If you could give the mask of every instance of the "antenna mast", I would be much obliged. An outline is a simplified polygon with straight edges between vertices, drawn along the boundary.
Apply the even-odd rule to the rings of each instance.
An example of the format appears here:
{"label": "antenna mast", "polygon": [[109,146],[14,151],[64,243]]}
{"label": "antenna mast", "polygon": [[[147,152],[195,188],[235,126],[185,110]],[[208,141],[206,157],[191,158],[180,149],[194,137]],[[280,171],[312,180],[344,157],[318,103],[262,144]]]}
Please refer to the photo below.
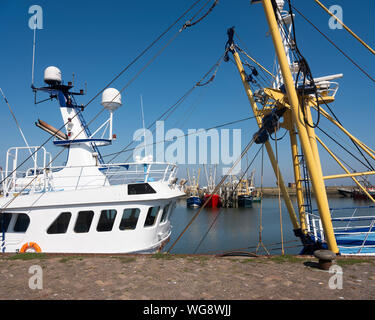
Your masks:
{"label": "antenna mast", "polygon": [[33,50],[32,67],[32,83],[31,85],[33,89],[34,86],[34,73],[35,57],[36,40],[36,24],[34,24],[33,41]]}

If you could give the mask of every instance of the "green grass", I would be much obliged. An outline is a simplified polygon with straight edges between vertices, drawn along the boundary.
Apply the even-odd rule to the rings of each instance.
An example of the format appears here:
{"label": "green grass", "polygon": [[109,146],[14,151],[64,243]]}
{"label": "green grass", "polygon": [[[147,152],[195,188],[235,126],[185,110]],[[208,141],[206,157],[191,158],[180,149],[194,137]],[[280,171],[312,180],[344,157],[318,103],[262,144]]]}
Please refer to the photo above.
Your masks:
{"label": "green grass", "polygon": [[83,259],[83,257],[82,256],[72,255],[73,256],[68,256],[64,257],[59,260],[60,263],[65,263],[69,262],[73,260],[77,260],[82,261]]}
{"label": "green grass", "polygon": [[47,257],[49,256],[43,253],[18,253],[20,254],[16,254],[9,257],[6,257],[7,260],[33,260],[37,259],[39,259],[37,260],[49,258]]}
{"label": "green grass", "polygon": [[156,259],[171,260],[175,259],[176,257],[177,256],[166,253],[154,253],[156,254],[152,254],[151,257],[152,258]]}
{"label": "green grass", "polygon": [[375,260],[370,258],[369,259],[363,258],[357,258],[359,259],[353,258],[342,258],[336,260],[337,265],[342,266],[346,266],[350,265],[367,263],[374,264],[375,262]]}
{"label": "green grass", "polygon": [[278,256],[272,256],[268,259],[271,261],[278,263],[300,263],[305,260],[302,258],[291,255],[280,255]]}

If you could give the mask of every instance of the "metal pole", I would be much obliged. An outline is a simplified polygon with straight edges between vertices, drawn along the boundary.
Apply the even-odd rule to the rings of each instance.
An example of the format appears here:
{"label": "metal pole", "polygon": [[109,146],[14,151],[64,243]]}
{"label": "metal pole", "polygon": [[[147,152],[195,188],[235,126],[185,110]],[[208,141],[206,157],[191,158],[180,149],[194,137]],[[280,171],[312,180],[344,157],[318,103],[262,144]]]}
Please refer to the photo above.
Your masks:
{"label": "metal pole", "polygon": [[304,119],[301,108],[299,108],[299,99],[295,88],[293,79],[288,62],[282,41],[271,0],[262,0],[265,13],[269,26],[278,59],[286,88],[289,101],[293,116],[293,121],[296,125],[311,179],[318,207],[329,249],[335,253],[339,253],[334,233],[329,209],[328,200],[322,175],[322,171],[318,170],[305,125],[300,119]]}
{"label": "metal pole", "polygon": [[[276,159],[272,148],[268,140],[265,144],[265,146],[275,174],[279,179],[278,183],[286,205],[294,230],[301,229],[292,203],[287,190],[281,173],[278,167]],[[254,100],[252,91],[246,79],[246,74],[243,67],[241,60],[237,52],[233,48],[233,55],[244,86],[253,111],[259,128],[262,126],[262,121],[259,115],[257,106]]]}

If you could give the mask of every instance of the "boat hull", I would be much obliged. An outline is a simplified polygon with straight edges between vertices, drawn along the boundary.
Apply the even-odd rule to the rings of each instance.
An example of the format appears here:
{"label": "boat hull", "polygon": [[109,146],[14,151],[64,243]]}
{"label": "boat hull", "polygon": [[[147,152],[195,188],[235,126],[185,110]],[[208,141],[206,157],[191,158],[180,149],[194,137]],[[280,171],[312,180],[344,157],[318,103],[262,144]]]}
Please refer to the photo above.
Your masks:
{"label": "boat hull", "polygon": [[[53,192],[49,192],[42,195],[28,195],[20,196],[7,208],[8,222],[6,228],[0,235],[2,252],[22,252],[29,247],[28,252],[38,248],[35,252],[53,253],[151,253],[159,250],[169,240],[171,233],[170,217],[174,210],[176,200],[185,194],[177,189],[172,189],[165,183],[151,183],[156,193],[144,195],[126,195],[124,185],[118,186],[104,187],[100,189]],[[67,216],[65,220],[55,223],[63,215]],[[65,228],[60,226],[66,221]],[[21,226],[25,230],[19,230]],[[37,244],[32,246],[28,244]]]}
{"label": "boat hull", "polygon": [[202,203],[201,197],[200,199],[198,196],[190,196],[192,197],[188,197],[186,200],[187,207],[201,207]]}
{"label": "boat hull", "polygon": [[252,196],[248,195],[241,195],[239,196],[238,197],[238,207],[247,208],[252,208],[252,205],[253,201]]}
{"label": "boat hull", "polygon": [[212,208],[216,208],[221,207],[221,199],[219,195],[215,194],[214,193],[211,198],[211,195],[212,194],[206,194],[203,199],[203,203],[201,204],[205,203],[208,199],[208,204],[207,202],[206,207]]}

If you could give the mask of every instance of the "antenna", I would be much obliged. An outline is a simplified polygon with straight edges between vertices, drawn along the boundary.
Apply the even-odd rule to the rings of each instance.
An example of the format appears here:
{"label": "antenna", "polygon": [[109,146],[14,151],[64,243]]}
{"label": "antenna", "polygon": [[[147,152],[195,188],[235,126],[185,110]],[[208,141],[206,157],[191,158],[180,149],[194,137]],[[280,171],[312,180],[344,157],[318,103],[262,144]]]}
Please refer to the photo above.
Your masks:
{"label": "antenna", "polygon": [[35,57],[36,40],[36,28],[37,30],[36,24],[34,24],[33,41],[33,50],[32,67],[32,82],[31,87],[34,88],[34,73]]}
{"label": "antenna", "polygon": [[142,95],[140,95],[141,108],[142,122],[144,133],[144,143],[145,157],[147,156],[146,153],[146,131],[144,117],[143,106],[143,102]]}

